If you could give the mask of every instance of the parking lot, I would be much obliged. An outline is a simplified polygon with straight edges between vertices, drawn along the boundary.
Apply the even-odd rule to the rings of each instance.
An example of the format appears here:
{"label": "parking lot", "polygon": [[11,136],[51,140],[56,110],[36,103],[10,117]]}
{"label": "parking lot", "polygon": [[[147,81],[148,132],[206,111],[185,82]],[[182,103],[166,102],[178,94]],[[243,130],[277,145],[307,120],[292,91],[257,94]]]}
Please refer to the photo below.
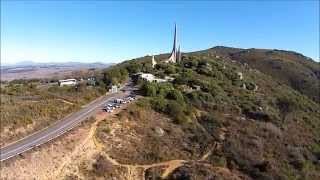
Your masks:
{"label": "parking lot", "polygon": [[131,102],[135,100],[136,100],[136,96],[134,95],[129,95],[124,98],[113,98],[108,101],[104,105],[102,109],[103,110],[109,113],[112,113],[116,108],[120,108],[123,105]]}

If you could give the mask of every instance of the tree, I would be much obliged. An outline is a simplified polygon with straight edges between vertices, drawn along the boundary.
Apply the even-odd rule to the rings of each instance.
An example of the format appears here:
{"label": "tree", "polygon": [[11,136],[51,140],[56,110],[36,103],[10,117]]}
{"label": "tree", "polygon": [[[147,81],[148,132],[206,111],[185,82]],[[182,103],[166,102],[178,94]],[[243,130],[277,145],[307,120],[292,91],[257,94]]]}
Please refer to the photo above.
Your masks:
{"label": "tree", "polygon": [[157,87],[155,83],[150,83],[148,82],[143,84],[141,89],[142,89],[144,95],[153,97],[157,95]]}
{"label": "tree", "polygon": [[167,108],[167,111],[170,116],[175,117],[183,115],[183,108],[180,104],[175,101],[169,101]]}
{"label": "tree", "polygon": [[177,102],[182,103],[184,102],[184,99],[182,94],[179,90],[175,89],[172,89],[172,91],[171,89],[167,95],[167,98],[172,100],[176,100]]}
{"label": "tree", "polygon": [[165,99],[161,96],[159,97],[157,97],[151,100],[151,104],[153,109],[159,112],[165,112],[167,107],[167,100]]}
{"label": "tree", "polygon": [[176,71],[175,66],[171,65],[168,65],[165,70],[165,73],[168,74],[172,74],[176,73]]}
{"label": "tree", "polygon": [[142,69],[142,64],[134,62],[130,63],[126,66],[126,68],[130,74],[132,74],[140,72]]}
{"label": "tree", "polygon": [[171,83],[161,83],[163,84],[159,84],[158,87],[158,94],[161,96],[166,97],[169,92],[174,89]]}

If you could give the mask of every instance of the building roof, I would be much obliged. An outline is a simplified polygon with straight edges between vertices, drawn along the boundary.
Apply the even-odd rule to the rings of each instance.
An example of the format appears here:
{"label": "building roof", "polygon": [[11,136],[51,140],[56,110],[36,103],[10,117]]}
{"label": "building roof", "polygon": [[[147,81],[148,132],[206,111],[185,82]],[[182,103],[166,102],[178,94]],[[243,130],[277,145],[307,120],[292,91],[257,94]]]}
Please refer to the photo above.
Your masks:
{"label": "building roof", "polygon": [[76,81],[76,79],[65,79],[63,80],[59,80],[59,82],[63,82],[72,81]]}

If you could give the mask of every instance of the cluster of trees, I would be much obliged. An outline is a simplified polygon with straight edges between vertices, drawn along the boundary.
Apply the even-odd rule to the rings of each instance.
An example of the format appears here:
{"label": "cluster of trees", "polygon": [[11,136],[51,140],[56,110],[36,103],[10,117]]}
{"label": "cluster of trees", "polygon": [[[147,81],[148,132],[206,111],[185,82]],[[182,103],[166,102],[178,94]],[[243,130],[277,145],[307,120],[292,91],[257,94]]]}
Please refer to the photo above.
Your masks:
{"label": "cluster of trees", "polygon": [[107,86],[113,84],[118,84],[124,82],[128,77],[128,72],[126,68],[118,67],[111,67],[113,68],[108,68],[104,73],[103,71],[103,76],[102,80]]}
{"label": "cluster of trees", "polygon": [[[205,110],[213,110],[220,108],[234,109],[240,112],[252,112],[257,111],[261,104],[250,90],[254,89],[255,85],[249,81],[239,79],[237,74],[238,70],[234,67],[225,67],[222,62],[214,61],[205,57],[190,56],[192,57],[184,57],[183,64],[158,64],[154,70],[154,74],[160,74],[173,76],[176,79],[171,83],[157,83],[143,82],[141,85],[141,90],[142,94],[150,98],[151,105],[156,111],[165,113],[171,116],[178,121],[184,121],[181,119],[188,119],[194,108]],[[248,88],[243,90],[242,84],[245,84]],[[195,91],[195,86],[201,87]],[[192,90],[187,92],[185,88]]]}
{"label": "cluster of trees", "polygon": [[147,82],[144,82],[141,86],[141,92],[146,96],[150,97],[150,104],[153,109],[159,112],[165,113],[172,117],[176,122],[180,124],[188,122],[192,113],[193,108],[192,108],[188,102],[188,101],[180,90],[176,89],[171,83],[164,83],[160,84]]}

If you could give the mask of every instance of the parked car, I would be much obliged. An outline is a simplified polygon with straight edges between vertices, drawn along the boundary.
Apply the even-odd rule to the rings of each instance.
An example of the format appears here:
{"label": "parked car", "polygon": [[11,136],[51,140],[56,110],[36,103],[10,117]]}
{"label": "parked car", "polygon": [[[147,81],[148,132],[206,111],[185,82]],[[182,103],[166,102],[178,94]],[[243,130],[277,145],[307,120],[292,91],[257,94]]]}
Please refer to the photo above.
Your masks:
{"label": "parked car", "polygon": [[112,104],[108,104],[105,106],[111,109],[115,109],[115,106]]}
{"label": "parked car", "polygon": [[115,98],[114,103],[122,103],[123,101],[123,99],[116,99]]}
{"label": "parked car", "polygon": [[136,98],[136,96],[135,95],[131,95],[130,97],[129,95],[130,99],[135,100]]}
{"label": "parked car", "polygon": [[107,112],[113,112],[113,109],[110,107],[104,107],[103,110],[105,110]]}
{"label": "parked car", "polygon": [[133,97],[129,96],[127,98],[128,101],[133,101],[135,99]]}

